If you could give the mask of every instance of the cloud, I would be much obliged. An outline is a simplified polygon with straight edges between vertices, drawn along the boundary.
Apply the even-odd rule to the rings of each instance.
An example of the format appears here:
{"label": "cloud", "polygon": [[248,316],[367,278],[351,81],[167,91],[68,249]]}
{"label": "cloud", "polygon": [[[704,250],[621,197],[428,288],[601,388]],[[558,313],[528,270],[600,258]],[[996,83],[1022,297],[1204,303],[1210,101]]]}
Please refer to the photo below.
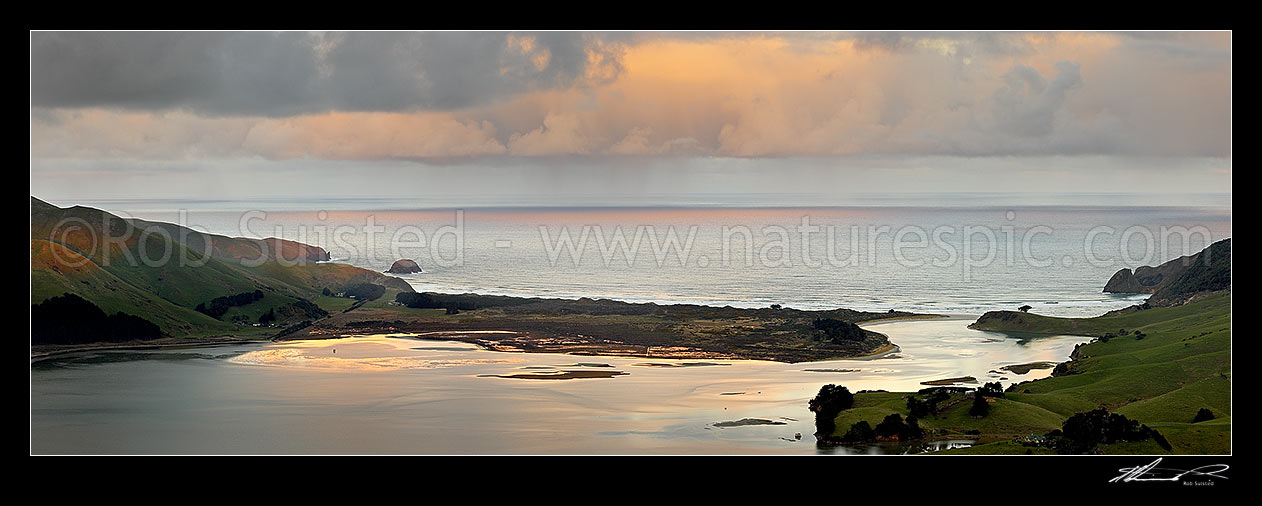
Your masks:
{"label": "cloud", "polygon": [[706,157],[749,158],[876,156],[1230,156],[1230,33],[1196,33],[1141,37],[1109,33],[474,33],[37,33],[32,34],[31,157],[127,159],[251,158],[356,160],[605,157],[609,159]]}
{"label": "cloud", "polygon": [[400,113],[339,112],[284,118],[201,117],[182,111],[153,114],[92,109],[83,111],[59,113],[56,120],[31,119],[31,156],[43,158],[97,159],[126,158],[145,160],[187,160],[261,157],[276,160],[307,158],[337,160],[419,159],[450,159],[497,155],[505,152],[505,146],[495,138],[495,127],[489,123],[456,118],[446,113],[404,114]]}
{"label": "cloud", "polygon": [[993,112],[999,132],[1007,132],[1026,137],[1045,136],[1052,133],[1057,114],[1062,108],[1070,91],[1083,87],[1083,81],[1080,75],[1080,65],[1070,62],[1057,62],[1057,75],[1049,82],[1036,70],[1026,65],[1016,65],[1002,77],[1007,84],[995,92],[993,99]]}
{"label": "cloud", "polygon": [[653,132],[652,127],[641,127],[637,126],[631,128],[628,132],[626,136],[616,143],[608,148],[608,153],[616,155],[643,155],[656,153],[660,150],[650,148],[650,138]]}
{"label": "cloud", "polygon": [[190,109],[200,114],[286,116],[335,110],[356,111],[449,110],[487,104],[520,93],[608,81],[618,74],[617,56],[620,46],[583,33],[553,32],[529,34],[498,32],[353,32],[347,33],[177,32],[32,32],[31,37],[31,100],[34,107],[65,108],[95,107],[134,110]]}
{"label": "cloud", "polygon": [[585,154],[589,152],[591,142],[582,133],[584,129],[577,115],[571,114],[550,114],[544,120],[542,125],[535,129],[525,133],[513,135],[508,142],[509,153],[515,156],[549,156],[579,154]]}

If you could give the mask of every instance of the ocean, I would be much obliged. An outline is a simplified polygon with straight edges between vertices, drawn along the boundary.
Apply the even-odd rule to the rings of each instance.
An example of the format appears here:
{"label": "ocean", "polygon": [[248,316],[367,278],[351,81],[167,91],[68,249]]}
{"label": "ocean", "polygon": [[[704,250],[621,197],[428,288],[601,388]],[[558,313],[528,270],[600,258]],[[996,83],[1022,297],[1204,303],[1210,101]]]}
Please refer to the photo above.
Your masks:
{"label": "ocean", "polygon": [[1031,199],[1032,205],[992,198],[957,196],[947,199],[871,200],[848,206],[658,205],[622,206],[462,206],[395,199],[374,199],[178,202],[155,200],[55,203],[95,206],[125,217],[174,222],[216,234],[252,237],[283,237],[328,249],[333,261],[383,271],[401,257],[416,260],[425,272],[400,276],[419,291],[567,298],[607,298],[627,301],[763,307],[773,304],[802,309],[848,308],[873,311],[891,310],[966,315],[1030,305],[1036,313],[1060,316],[1090,316],[1141,302],[1146,296],[1101,293],[1106,280],[1120,268],[1156,264],[1194,252],[1231,235],[1230,200],[1199,199],[1192,205],[1152,206],[1133,199],[1117,199],[1121,205],[1056,204],[1053,198]]}

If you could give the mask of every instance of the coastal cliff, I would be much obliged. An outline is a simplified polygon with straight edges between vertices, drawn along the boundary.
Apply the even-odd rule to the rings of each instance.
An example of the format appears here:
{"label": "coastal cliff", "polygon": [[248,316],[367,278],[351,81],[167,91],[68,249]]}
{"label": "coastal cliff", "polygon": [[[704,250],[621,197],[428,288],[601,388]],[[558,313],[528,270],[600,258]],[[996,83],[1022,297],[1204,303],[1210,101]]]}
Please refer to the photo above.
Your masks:
{"label": "coastal cliff", "polygon": [[1133,271],[1124,268],[1115,273],[1105,285],[1103,289],[1103,293],[1140,293],[1155,294],[1150,303],[1176,300],[1181,296],[1204,292],[1210,292],[1228,289],[1230,285],[1230,273],[1231,239],[1224,239],[1195,254],[1177,258],[1156,266],[1140,266]]}
{"label": "coastal cliff", "polygon": [[[1128,268],[1115,273],[1106,285],[1104,292],[1129,293],[1153,293],[1144,304],[1108,312],[1104,316],[1122,315],[1159,307],[1179,306],[1231,293],[1231,239],[1224,239],[1195,254],[1178,258],[1154,267],[1139,267],[1133,276]],[[1104,327],[1094,328],[1093,319],[1075,318],[1057,318],[1017,311],[989,311],[968,327],[978,330],[1102,336],[1116,330]]]}

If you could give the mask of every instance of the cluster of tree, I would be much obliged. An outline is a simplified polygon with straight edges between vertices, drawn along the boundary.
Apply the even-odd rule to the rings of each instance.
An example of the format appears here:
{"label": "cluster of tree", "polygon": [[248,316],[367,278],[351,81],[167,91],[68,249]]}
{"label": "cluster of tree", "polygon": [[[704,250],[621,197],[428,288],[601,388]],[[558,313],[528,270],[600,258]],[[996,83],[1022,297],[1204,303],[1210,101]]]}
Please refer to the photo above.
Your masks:
{"label": "cluster of tree", "polygon": [[422,308],[456,310],[474,310],[479,308],[477,301],[463,296],[448,296],[430,293],[414,293],[401,292],[396,297],[396,301],[410,308]]}
{"label": "cluster of tree", "polygon": [[231,307],[247,305],[262,299],[264,295],[261,290],[256,290],[252,292],[245,292],[228,296],[218,297],[212,300],[208,306],[206,303],[199,303],[195,308],[195,310],[202,313],[217,319],[220,319]]}
{"label": "cluster of tree", "polygon": [[987,383],[977,389],[977,393],[986,397],[992,397],[1005,398],[1005,393],[1002,385],[998,382],[993,382]]}
{"label": "cluster of tree", "polygon": [[329,313],[314,303],[308,300],[301,298],[285,306],[281,307],[277,317],[281,319],[298,318],[303,318],[316,319],[326,317]]}
{"label": "cluster of tree", "polygon": [[1101,444],[1110,444],[1120,442],[1136,442],[1151,439],[1155,440],[1159,446],[1166,450],[1171,450],[1170,444],[1159,432],[1126,417],[1101,408],[1083,413],[1078,413],[1068,418],[1062,425],[1062,429],[1054,430],[1045,435],[1050,446],[1063,454],[1081,454],[1095,452]]}
{"label": "cluster of tree", "polygon": [[921,418],[934,414],[938,411],[938,404],[950,398],[950,392],[944,389],[927,389],[920,391],[927,394],[926,399],[921,399],[913,395],[907,397],[907,406],[910,416]]}
{"label": "cluster of tree", "polygon": [[119,342],[162,338],[161,328],[144,318],[120,312],[110,315],[91,302],[70,292],[31,306],[31,344],[77,344],[95,342]]}
{"label": "cluster of tree", "polygon": [[1128,331],[1125,329],[1120,329],[1116,334],[1111,332],[1105,333],[1098,339],[1102,342],[1107,342],[1113,338],[1116,337],[1124,336],[1133,334],[1136,340],[1141,340],[1145,338],[1146,334],[1140,330]]}
{"label": "cluster of tree", "polygon": [[841,438],[842,442],[851,443],[873,442],[879,438],[905,441],[921,439],[925,436],[923,429],[919,427],[917,416],[908,416],[905,421],[900,414],[895,413],[886,416],[882,422],[873,427],[866,421],[860,421],[852,425]]}
{"label": "cluster of tree", "polygon": [[861,420],[850,427],[842,437],[842,441],[848,443],[852,443],[871,442],[876,440],[876,435],[875,431],[867,421]]}
{"label": "cluster of tree", "polygon": [[284,307],[288,308],[293,308],[293,313],[296,314],[300,313],[309,318],[321,318],[329,315],[329,313],[314,303],[306,299],[301,299],[301,298]]}
{"label": "cluster of tree", "polygon": [[1202,408],[1198,410],[1198,411],[1192,421],[1192,423],[1198,423],[1204,421],[1213,420],[1215,416],[1212,411],[1207,408]]}
{"label": "cluster of tree", "polygon": [[878,437],[890,438],[896,436],[901,441],[924,438],[924,432],[918,425],[918,417],[908,416],[905,421],[900,414],[895,413],[884,417],[886,418],[873,429]]}
{"label": "cluster of tree", "polygon": [[384,295],[386,289],[384,286],[370,283],[361,283],[348,286],[343,292],[346,297],[354,298],[362,300],[375,300]]}
{"label": "cluster of tree", "polygon": [[288,320],[296,318],[316,319],[328,316],[329,313],[311,301],[304,299],[299,299],[289,304],[278,308],[269,309],[269,311],[261,315],[258,321],[261,324],[267,324],[276,322],[280,320]]}
{"label": "cluster of tree", "polygon": [[856,341],[860,341],[866,338],[865,332],[856,324],[832,318],[815,319],[811,325],[816,331],[816,340],[827,340],[835,344],[840,344],[843,340]]}
{"label": "cluster of tree", "polygon": [[830,384],[823,386],[815,397],[809,401],[808,407],[815,415],[816,435],[820,437],[830,437],[836,429],[835,418],[840,412],[853,406],[854,397],[847,387]]}

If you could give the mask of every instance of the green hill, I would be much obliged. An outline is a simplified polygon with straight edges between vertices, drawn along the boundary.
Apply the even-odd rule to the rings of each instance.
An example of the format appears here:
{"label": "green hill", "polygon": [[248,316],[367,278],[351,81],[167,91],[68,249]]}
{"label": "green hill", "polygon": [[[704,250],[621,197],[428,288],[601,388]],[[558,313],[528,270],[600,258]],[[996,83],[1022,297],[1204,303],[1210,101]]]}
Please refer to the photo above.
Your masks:
{"label": "green hill", "polygon": [[1231,238],[1216,242],[1198,253],[1177,258],[1156,266],[1141,266],[1133,271],[1124,268],[1115,273],[1102,290],[1106,293],[1149,293],[1154,295],[1147,302],[1151,305],[1173,305],[1186,301],[1188,297],[1201,293],[1229,290],[1231,282]]}
{"label": "green hill", "polygon": [[[242,323],[254,321],[268,310],[321,298],[324,288],[337,293],[348,286],[364,283],[381,285],[396,291],[413,291],[403,280],[344,264],[316,263],[329,255],[319,247],[274,238],[264,239],[235,238],[201,233],[177,225],[121,218],[100,210],[79,206],[60,208],[31,197],[31,303],[36,304],[63,293],[74,293],[110,312],[121,312],[145,318],[159,326],[165,334],[177,338],[259,331],[243,328]],[[233,309],[219,320],[192,309],[214,299],[257,290],[266,292],[262,300]],[[302,311],[280,311],[280,315],[301,315]]]}
{"label": "green hill", "polygon": [[[1015,435],[1047,433],[1075,414],[1103,407],[1160,431],[1173,448],[1167,452],[1154,441],[1102,445],[1104,453],[1147,454],[1225,454],[1231,452],[1231,335],[1230,240],[1223,241],[1192,257],[1197,260],[1161,285],[1154,297],[1167,293],[1171,298],[1159,305],[1146,304],[1091,318],[1059,318],[1014,311],[986,312],[969,328],[998,332],[1083,335],[1097,338],[1075,349],[1071,360],[1057,366],[1052,377],[1011,385],[1004,399],[991,403],[991,414],[978,420],[966,415],[967,401],[952,406],[942,413],[920,420],[921,427],[936,431],[933,438],[964,437],[977,438],[979,445],[942,453],[1004,454],[1047,453],[1047,448],[1027,447],[1014,441]],[[837,415],[837,437],[859,419],[873,423],[892,413],[908,416],[905,398],[910,393],[857,393],[854,407]],[[1216,418],[1192,424],[1199,409],[1208,409]]]}

